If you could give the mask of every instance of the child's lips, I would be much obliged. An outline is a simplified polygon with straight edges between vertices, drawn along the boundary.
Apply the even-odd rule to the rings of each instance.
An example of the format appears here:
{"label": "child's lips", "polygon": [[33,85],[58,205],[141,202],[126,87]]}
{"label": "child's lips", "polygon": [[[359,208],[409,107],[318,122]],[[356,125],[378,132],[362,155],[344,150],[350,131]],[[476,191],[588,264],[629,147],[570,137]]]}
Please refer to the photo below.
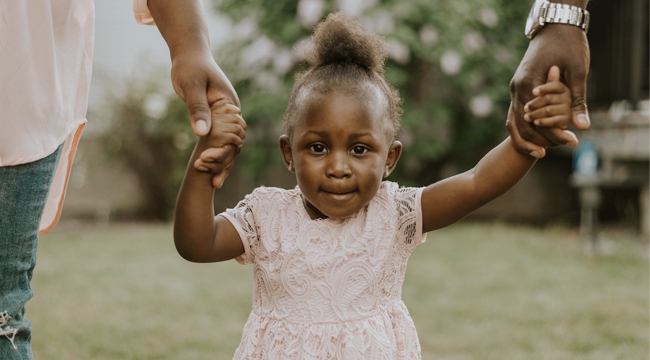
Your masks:
{"label": "child's lips", "polygon": [[336,202],[343,202],[348,200],[352,198],[354,195],[356,191],[352,190],[353,191],[335,191],[321,190],[327,198],[328,198]]}

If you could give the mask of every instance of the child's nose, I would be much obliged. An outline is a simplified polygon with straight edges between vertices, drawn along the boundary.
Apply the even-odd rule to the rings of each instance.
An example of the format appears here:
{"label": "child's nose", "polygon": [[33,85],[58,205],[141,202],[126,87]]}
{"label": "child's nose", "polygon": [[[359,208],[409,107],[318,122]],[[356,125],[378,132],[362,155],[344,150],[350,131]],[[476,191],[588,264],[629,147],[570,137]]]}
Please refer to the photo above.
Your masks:
{"label": "child's nose", "polygon": [[351,174],[351,170],[348,162],[347,156],[347,152],[346,154],[338,153],[331,153],[331,160],[328,165],[327,174],[328,176],[339,177],[349,177]]}

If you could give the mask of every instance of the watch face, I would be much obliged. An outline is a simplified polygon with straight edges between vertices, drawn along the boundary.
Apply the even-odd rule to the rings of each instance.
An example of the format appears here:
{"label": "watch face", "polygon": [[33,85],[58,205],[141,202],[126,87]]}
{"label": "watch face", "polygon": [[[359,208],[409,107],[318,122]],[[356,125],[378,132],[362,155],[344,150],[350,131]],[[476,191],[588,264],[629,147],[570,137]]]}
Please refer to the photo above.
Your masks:
{"label": "watch face", "polygon": [[532,37],[541,27],[539,19],[540,10],[541,6],[545,3],[545,0],[536,0],[532,7],[527,19],[525,30],[525,34],[528,38],[532,38]]}

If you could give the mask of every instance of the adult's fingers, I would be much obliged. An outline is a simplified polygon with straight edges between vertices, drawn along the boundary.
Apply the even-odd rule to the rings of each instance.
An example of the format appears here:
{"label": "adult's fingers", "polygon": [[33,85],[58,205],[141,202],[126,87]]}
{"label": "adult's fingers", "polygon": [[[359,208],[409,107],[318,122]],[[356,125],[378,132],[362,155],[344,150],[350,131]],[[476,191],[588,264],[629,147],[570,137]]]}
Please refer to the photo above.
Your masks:
{"label": "adult's fingers", "polygon": [[[515,116],[515,106],[512,102],[509,109],[508,114],[506,122],[506,127],[508,130],[513,141],[513,144],[517,150],[523,153],[537,158],[541,158],[545,156],[545,151],[544,147],[535,144],[529,141],[525,140],[522,136],[519,131],[520,128],[517,125]],[[523,106],[521,106],[521,110],[523,114]]]}
{"label": "adult's fingers", "polygon": [[558,144],[566,146],[573,147],[577,146],[578,142],[577,136],[572,132],[568,130],[565,130],[559,127],[537,127],[537,130],[544,135],[547,139],[553,139]]}

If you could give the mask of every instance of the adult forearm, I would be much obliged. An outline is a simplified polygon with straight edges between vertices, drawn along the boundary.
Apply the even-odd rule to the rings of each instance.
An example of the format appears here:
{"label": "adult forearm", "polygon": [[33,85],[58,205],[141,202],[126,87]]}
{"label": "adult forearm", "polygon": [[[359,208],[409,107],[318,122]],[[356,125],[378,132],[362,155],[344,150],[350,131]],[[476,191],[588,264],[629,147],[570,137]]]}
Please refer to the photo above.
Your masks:
{"label": "adult forearm", "polygon": [[167,43],[170,50],[170,55],[173,60],[176,55],[185,52],[210,52],[210,44],[209,35],[203,11],[203,6],[201,0],[148,0],[147,4],[157,26],[163,37]]}

